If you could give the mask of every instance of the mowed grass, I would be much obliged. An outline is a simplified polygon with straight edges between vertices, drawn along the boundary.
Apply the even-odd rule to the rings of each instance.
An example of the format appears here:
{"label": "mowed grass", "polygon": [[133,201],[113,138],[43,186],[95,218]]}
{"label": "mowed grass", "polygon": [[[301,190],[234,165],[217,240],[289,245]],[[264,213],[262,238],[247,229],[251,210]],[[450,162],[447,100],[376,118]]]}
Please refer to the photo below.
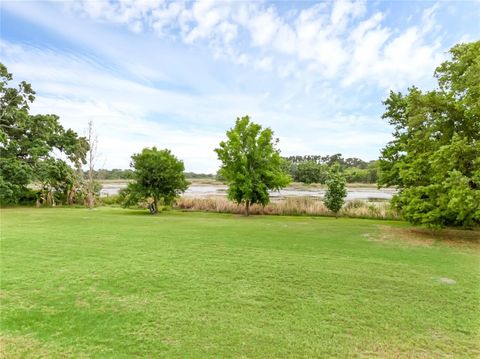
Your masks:
{"label": "mowed grass", "polygon": [[152,217],[146,211],[105,208],[93,210],[67,208],[41,209],[14,208],[1,210],[1,350],[5,358],[28,357],[65,357],[270,358],[357,357],[408,358],[475,357],[480,356],[480,254],[476,240],[457,245],[440,241],[425,244],[420,240],[391,239],[391,235],[407,224],[372,220],[265,216],[244,217],[228,214],[167,212]]}

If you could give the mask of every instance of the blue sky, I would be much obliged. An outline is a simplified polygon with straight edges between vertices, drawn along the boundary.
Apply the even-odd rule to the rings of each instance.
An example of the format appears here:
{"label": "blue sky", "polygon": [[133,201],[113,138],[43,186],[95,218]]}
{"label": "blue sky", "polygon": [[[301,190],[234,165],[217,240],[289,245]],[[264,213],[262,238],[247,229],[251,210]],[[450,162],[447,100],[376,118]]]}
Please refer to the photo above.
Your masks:
{"label": "blue sky", "polygon": [[391,128],[380,118],[383,111],[382,101],[390,90],[401,91],[412,85],[427,88],[434,86],[433,69],[448,57],[447,50],[456,43],[478,40],[480,36],[480,1],[407,1],[243,2],[209,1],[180,3],[157,0],[122,1],[80,1],[34,2],[5,0],[0,3],[1,11],[0,58],[17,80],[27,80],[38,93],[32,112],[58,114],[63,124],[83,134],[89,120],[94,122],[98,134],[100,156],[96,167],[127,168],[132,154],[147,146],[169,148],[184,161],[187,170],[214,173],[218,166],[214,149],[238,116],[249,115],[256,122],[272,128],[280,139],[280,148],[283,155],[340,153],[369,160],[377,158],[380,150],[390,139]]}

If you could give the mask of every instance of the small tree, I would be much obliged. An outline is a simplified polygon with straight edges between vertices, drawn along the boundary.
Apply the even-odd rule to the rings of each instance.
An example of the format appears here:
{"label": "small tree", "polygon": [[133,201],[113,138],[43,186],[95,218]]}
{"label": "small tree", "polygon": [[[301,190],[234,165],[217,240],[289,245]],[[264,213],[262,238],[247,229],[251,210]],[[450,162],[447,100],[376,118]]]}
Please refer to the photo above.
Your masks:
{"label": "small tree", "polygon": [[327,190],[324,197],[324,202],[327,208],[334,213],[336,217],[338,217],[338,213],[341,208],[345,202],[345,198],[347,194],[345,186],[346,181],[344,176],[340,172],[340,167],[337,165],[333,165],[328,175],[328,178],[326,182],[327,186]]}
{"label": "small tree", "polygon": [[169,206],[178,195],[184,192],[188,187],[188,183],[185,178],[183,161],[177,159],[168,149],[162,150],[154,148],[144,148],[141,153],[135,154],[132,157],[131,166],[134,170],[133,174],[134,182],[129,184],[123,193],[126,206],[137,203],[141,200],[152,200],[149,207],[152,214],[157,213],[159,200]]}
{"label": "small tree", "polygon": [[262,129],[260,125],[250,122],[249,116],[237,118],[234,128],[227,131],[227,141],[222,141],[219,148],[215,149],[219,159],[222,163],[219,173],[228,184],[228,198],[238,204],[245,204],[245,215],[249,215],[250,205],[256,203],[266,205],[269,201],[269,190],[278,190],[289,184],[290,178],[282,169],[282,160],[279,150],[275,147],[279,140],[273,138],[273,132],[270,128]]}

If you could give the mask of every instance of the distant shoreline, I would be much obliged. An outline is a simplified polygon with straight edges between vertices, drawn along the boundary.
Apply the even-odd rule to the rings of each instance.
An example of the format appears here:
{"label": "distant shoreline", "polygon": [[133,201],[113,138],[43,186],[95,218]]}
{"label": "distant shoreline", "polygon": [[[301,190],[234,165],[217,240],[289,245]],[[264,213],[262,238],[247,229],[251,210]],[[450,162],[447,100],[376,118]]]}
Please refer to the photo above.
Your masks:
{"label": "distant shoreline", "polygon": [[[347,184],[347,200],[387,201],[391,199],[396,192],[396,189],[378,189],[376,184],[351,183],[353,184]],[[227,186],[222,182],[211,179],[188,179],[191,184],[183,196],[186,197],[196,197],[200,198],[211,197],[226,197]],[[272,200],[278,200],[289,197],[311,197],[321,199],[327,186],[319,184],[314,184],[292,183],[287,187],[278,192],[271,192]],[[106,196],[115,195],[123,188],[127,186],[129,180],[99,180],[102,185],[101,196]]]}

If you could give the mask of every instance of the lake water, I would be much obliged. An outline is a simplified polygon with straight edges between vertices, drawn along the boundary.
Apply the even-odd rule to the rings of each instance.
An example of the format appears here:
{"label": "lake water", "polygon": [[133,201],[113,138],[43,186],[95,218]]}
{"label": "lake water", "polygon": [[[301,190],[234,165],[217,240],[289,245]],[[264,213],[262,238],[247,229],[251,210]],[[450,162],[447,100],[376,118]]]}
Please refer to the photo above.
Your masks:
{"label": "lake water", "polygon": [[[347,200],[368,200],[375,201],[390,200],[395,193],[395,190],[391,189],[359,188],[348,188],[347,195]],[[222,197],[226,196],[227,186],[223,185],[214,185],[192,184],[182,196],[188,197],[201,198],[218,196]],[[287,188],[281,190],[278,192],[274,191],[270,193],[272,199],[279,199],[287,197],[307,197],[322,198],[326,190],[313,188],[309,189],[303,189]],[[105,196],[114,195],[118,193],[120,189],[126,187],[126,183],[103,183],[102,185],[101,196]]]}

